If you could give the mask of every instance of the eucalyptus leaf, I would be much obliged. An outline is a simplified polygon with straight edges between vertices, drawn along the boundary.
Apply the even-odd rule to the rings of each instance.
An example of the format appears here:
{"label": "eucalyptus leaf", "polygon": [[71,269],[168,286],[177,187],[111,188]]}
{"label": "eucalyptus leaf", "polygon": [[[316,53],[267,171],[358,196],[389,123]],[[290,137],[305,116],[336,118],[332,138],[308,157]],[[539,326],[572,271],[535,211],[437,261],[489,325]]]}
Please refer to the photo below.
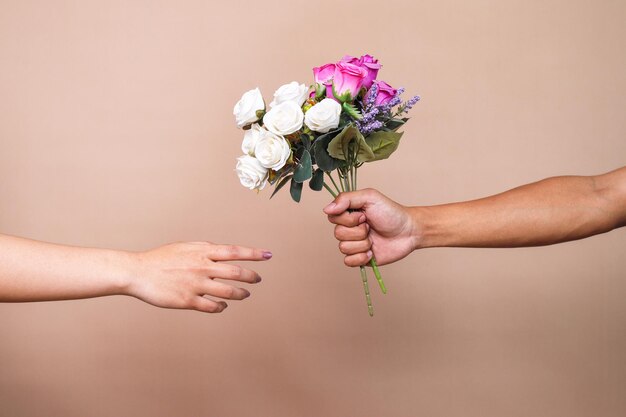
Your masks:
{"label": "eucalyptus leaf", "polygon": [[388,158],[398,147],[399,142],[404,132],[378,131],[369,135],[365,140],[373,152],[375,157],[369,161],[371,162]]}
{"label": "eucalyptus leaf", "polygon": [[294,180],[301,183],[311,178],[312,174],[312,165],[311,156],[308,150],[305,149],[302,154],[299,164],[296,166],[293,177]]}
{"label": "eucalyptus leaf", "polygon": [[303,184],[303,183],[296,182],[292,177],[290,187],[290,192],[292,199],[296,202],[300,202],[302,192]]}
{"label": "eucalyptus leaf", "polygon": [[309,186],[312,190],[316,191],[320,191],[323,187],[324,181],[324,171],[320,168],[316,169],[309,183]]}
{"label": "eucalyptus leaf", "polygon": [[390,120],[385,123],[386,128],[392,131],[396,131],[405,124],[408,119],[407,118],[401,119],[395,119],[395,118]]}
{"label": "eucalyptus leaf", "polygon": [[367,162],[372,160],[376,157],[374,153],[359,130],[354,125],[348,125],[337,135],[329,142],[327,149],[330,156],[337,159],[344,160],[349,153],[350,145],[351,143],[358,148],[357,159],[358,162]]}
{"label": "eucalyptus leaf", "polygon": [[342,161],[336,159],[330,156],[327,150],[328,145],[333,138],[341,131],[339,129],[320,136],[314,141],[312,148],[316,163],[319,168],[326,172],[330,172],[336,169],[340,166]]}
{"label": "eucalyptus leaf", "polygon": [[286,183],[292,178],[292,175],[287,175],[279,181],[277,185],[275,187],[270,197],[270,199],[282,188],[283,188]]}
{"label": "eucalyptus leaf", "polygon": [[301,140],[301,141],[305,149],[310,150],[311,146],[311,139],[309,135],[307,134],[303,134],[300,136]]}

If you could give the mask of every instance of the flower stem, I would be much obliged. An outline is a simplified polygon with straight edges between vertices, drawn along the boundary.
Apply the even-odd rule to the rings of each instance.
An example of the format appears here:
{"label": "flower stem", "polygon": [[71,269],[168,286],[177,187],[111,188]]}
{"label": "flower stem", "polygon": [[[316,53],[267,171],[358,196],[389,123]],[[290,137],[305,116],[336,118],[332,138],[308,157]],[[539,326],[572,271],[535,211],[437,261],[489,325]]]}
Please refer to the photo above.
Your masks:
{"label": "flower stem", "polygon": [[386,287],[383,280],[381,275],[376,261],[374,257],[372,257],[370,261],[370,264],[374,272],[376,278],[383,294],[387,293]]}
{"label": "flower stem", "polygon": [[330,179],[337,192],[337,194],[341,192],[340,189],[335,181],[333,176],[332,176],[331,172],[326,172],[326,173]]}
{"label": "flower stem", "polygon": [[345,191],[352,191],[350,185],[350,184],[348,180],[348,172],[345,172],[343,178],[342,176],[343,180],[345,189]]}
{"label": "flower stem", "polygon": [[328,185],[326,182],[323,182],[323,185],[326,190],[335,198],[336,198],[338,194],[333,191]]}
{"label": "flower stem", "polygon": [[364,266],[360,267],[361,276],[365,294],[367,304],[368,308],[368,313],[370,317],[373,317],[374,313],[373,307],[370,294],[369,289],[366,270]]}
{"label": "flower stem", "polygon": [[[377,281],[381,290],[383,294],[387,293],[386,287],[381,274],[378,267],[375,257],[372,257],[369,263],[373,270]],[[356,184],[358,168],[355,165],[354,170],[353,177],[353,181],[354,189],[356,189]]]}
{"label": "flower stem", "polygon": [[341,171],[338,171],[339,182],[341,187],[341,191],[344,192],[346,191],[345,184],[345,182],[342,175]]}

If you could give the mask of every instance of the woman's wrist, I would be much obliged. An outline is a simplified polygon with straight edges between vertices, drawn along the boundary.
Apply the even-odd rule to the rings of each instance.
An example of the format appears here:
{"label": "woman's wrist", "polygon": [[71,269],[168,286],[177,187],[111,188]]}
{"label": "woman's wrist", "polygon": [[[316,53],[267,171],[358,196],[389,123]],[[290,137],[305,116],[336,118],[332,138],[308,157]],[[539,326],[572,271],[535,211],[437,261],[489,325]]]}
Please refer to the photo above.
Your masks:
{"label": "woman's wrist", "polygon": [[110,276],[107,278],[110,282],[110,287],[111,295],[133,295],[133,285],[138,273],[140,265],[140,258],[138,253],[126,251],[115,251],[111,250],[106,256],[107,262],[109,265]]}

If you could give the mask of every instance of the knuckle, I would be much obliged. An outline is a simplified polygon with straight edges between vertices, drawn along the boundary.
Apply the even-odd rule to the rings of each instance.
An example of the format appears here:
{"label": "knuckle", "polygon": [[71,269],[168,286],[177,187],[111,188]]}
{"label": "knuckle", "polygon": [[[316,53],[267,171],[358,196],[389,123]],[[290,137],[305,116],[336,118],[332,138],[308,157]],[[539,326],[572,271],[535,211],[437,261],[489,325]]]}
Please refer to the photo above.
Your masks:
{"label": "knuckle", "polygon": [[229,256],[236,256],[239,252],[239,248],[235,245],[229,245],[226,247],[226,251]]}
{"label": "knuckle", "polygon": [[233,278],[241,278],[243,273],[243,268],[239,266],[234,265],[232,268],[231,273]]}
{"label": "knuckle", "polygon": [[202,307],[201,306],[200,300],[198,300],[194,297],[187,295],[182,298],[182,305],[186,308],[198,309]]}
{"label": "knuckle", "polygon": [[359,264],[356,257],[353,255],[349,255],[351,256],[346,256],[344,260],[344,264],[349,267],[355,267],[359,265]]}
{"label": "knuckle", "polygon": [[342,241],[340,241],[338,245],[340,252],[346,254],[347,249],[346,246],[346,242]]}

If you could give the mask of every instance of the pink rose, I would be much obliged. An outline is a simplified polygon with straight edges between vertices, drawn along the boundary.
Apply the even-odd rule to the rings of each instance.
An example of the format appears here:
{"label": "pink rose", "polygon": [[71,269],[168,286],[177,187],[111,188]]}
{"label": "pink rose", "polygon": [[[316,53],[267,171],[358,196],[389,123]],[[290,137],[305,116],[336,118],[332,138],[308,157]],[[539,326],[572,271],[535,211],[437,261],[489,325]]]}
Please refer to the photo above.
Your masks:
{"label": "pink rose", "polygon": [[349,55],[345,55],[342,59],[341,61],[344,62],[350,63],[352,64],[361,66],[362,63],[361,63],[360,59]]}
{"label": "pink rose", "polygon": [[335,64],[332,63],[328,64],[313,68],[315,82],[319,84],[330,84],[334,75],[335,71]]}
{"label": "pink rose", "polygon": [[370,55],[364,55],[360,58],[361,66],[365,67],[368,71],[368,76],[364,79],[363,86],[368,89],[369,89],[376,78],[379,71],[382,65],[377,62],[379,61]]}
{"label": "pink rose", "polygon": [[348,55],[347,55],[342,58],[342,62],[353,64],[363,68],[367,70],[368,74],[365,78],[363,82],[363,87],[369,89],[376,78],[381,66],[378,62],[379,61],[372,56],[367,54],[358,58]]}
{"label": "pink rose", "polygon": [[[389,102],[392,98],[396,96],[397,90],[385,82],[383,81],[374,81],[374,82],[378,88],[378,92],[374,104],[376,106],[380,106],[385,104]],[[372,90],[370,89],[366,94],[364,100],[366,103],[368,100]]]}
{"label": "pink rose", "polygon": [[351,101],[355,99],[360,91],[364,80],[368,73],[366,69],[357,65],[345,62],[338,62],[335,67],[335,71],[333,81],[333,94],[335,98],[342,102]]}

